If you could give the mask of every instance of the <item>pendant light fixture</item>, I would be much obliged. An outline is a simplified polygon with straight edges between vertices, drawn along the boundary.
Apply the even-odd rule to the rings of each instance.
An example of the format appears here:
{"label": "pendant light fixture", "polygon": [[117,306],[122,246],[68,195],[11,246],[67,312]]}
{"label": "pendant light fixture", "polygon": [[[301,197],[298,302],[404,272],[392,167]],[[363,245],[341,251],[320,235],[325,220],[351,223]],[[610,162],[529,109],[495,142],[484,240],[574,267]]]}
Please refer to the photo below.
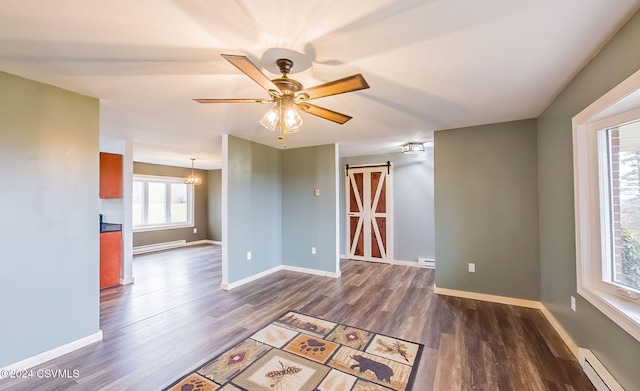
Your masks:
{"label": "pendant light fixture", "polygon": [[191,166],[192,164],[191,170],[191,174],[190,176],[186,178],[184,182],[187,184],[195,185],[199,185],[202,183],[202,179],[200,177],[196,177],[194,174],[194,164],[195,158],[191,158]]}

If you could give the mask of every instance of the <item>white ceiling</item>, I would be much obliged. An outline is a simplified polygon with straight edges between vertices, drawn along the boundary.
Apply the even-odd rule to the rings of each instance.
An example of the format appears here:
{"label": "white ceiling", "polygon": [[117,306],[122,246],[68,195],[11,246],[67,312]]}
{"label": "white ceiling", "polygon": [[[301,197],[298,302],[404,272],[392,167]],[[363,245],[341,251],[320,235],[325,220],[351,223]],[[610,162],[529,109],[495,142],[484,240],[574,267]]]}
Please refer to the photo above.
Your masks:
{"label": "white ceiling", "polygon": [[221,135],[226,133],[276,147],[283,147],[275,135],[257,124],[269,106],[250,104],[201,105],[191,98],[268,98],[267,93],[220,56],[221,53],[249,55],[269,77],[278,77],[273,61],[280,48],[300,52],[298,64],[310,65],[305,71],[289,75],[307,87],[362,72],[371,89],[318,99],[313,103],[355,117],[343,126],[304,113],[302,131],[287,138],[289,148],[338,142],[342,156],[393,152],[405,141],[430,141],[435,130],[537,117],[559,92],[615,32],[640,6],[640,0],[368,0],[244,1],[178,0],[3,0],[0,9],[0,70],[99,98],[101,102],[101,135],[134,141],[134,160],[190,167],[190,157],[196,157],[196,168],[221,167]]}

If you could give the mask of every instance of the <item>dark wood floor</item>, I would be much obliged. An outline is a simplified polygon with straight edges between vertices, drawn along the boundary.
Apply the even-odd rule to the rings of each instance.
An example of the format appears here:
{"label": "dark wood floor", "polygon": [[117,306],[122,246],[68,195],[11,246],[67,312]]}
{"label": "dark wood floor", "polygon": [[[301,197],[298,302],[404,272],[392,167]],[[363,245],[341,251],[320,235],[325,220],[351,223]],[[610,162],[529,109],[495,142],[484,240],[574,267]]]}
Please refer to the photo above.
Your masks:
{"label": "dark wood floor", "polygon": [[288,309],[425,344],[414,391],[493,390],[594,390],[570,351],[538,310],[435,295],[433,270],[353,261],[342,261],[342,277],[338,279],[282,271],[228,292],[220,290],[221,270],[221,247],[205,245],[136,256],[134,262],[135,284],[105,289],[101,294],[101,327],[104,332],[104,340],[44,364],[37,368],[80,370],[78,379],[0,380],[0,390],[158,390],[243,339]]}

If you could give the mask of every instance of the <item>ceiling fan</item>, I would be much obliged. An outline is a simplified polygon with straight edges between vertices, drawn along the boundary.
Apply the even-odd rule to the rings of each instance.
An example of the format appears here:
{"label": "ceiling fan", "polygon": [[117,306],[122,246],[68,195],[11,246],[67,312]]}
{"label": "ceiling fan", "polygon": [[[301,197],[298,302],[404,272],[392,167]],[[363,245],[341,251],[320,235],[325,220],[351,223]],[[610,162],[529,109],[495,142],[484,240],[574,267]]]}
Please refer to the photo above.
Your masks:
{"label": "ceiling fan", "polygon": [[270,79],[246,56],[239,55],[221,54],[224,58],[252,79],[268,92],[270,97],[265,99],[192,99],[200,103],[256,103],[263,104],[276,103],[266,114],[259,123],[271,131],[278,130],[279,138],[284,139],[286,144],[286,134],[297,132],[302,124],[302,120],[295,109],[341,124],[345,123],[353,117],[308,103],[309,100],[370,88],[361,73],[315,86],[306,88],[299,82],[287,76],[294,64],[291,60],[283,58],[277,60],[276,64],[282,74],[281,78]]}

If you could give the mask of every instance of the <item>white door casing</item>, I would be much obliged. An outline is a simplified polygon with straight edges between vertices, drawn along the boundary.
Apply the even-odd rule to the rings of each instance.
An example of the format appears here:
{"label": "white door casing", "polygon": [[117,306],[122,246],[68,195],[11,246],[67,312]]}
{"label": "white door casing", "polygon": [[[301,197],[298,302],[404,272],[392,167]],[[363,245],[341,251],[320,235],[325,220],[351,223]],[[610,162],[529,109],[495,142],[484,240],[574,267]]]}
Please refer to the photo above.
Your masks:
{"label": "white door casing", "polygon": [[345,185],[346,203],[346,237],[347,255],[350,259],[392,263],[393,255],[392,172],[392,165],[379,165],[349,167]]}

